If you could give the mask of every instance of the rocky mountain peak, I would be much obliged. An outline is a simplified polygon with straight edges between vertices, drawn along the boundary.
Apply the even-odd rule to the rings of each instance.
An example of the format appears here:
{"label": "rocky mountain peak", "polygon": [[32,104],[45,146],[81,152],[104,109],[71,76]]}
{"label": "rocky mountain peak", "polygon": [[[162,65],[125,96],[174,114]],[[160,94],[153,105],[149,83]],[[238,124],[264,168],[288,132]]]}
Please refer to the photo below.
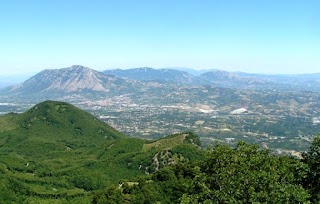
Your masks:
{"label": "rocky mountain peak", "polygon": [[61,69],[61,71],[66,70],[66,71],[75,72],[95,72],[95,70],[89,68],[81,65],[71,65],[73,66]]}
{"label": "rocky mountain peak", "polygon": [[66,93],[84,91],[89,91],[108,92],[111,86],[118,85],[123,83],[123,79],[121,79],[115,76],[108,76],[92,69],[79,65],[75,65],[66,68],[58,69],[53,69],[45,70],[39,73],[23,83],[19,85],[12,88],[11,91],[17,91],[26,93],[29,92],[35,93],[36,92],[62,92]]}

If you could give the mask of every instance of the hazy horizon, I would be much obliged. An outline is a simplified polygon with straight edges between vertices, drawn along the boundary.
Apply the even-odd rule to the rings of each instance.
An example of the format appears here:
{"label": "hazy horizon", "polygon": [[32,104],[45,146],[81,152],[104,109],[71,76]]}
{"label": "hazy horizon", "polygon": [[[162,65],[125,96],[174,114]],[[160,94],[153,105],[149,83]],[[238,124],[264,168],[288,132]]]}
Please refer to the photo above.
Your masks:
{"label": "hazy horizon", "polygon": [[311,0],[302,1],[296,0],[264,0],[260,1],[248,0],[239,1],[235,0],[225,1],[206,0],[190,1],[179,0],[175,1],[166,0],[162,1],[131,0],[107,1],[96,0],[90,1],[79,0],[61,1],[12,0],[0,3],[0,23],[2,32],[0,34],[0,76],[34,73],[47,69],[56,69],[68,67],[74,64],[79,64],[100,71],[113,68],[126,69],[140,67],[165,68],[170,67],[184,67],[199,70],[217,69],[221,70],[268,74],[293,74],[320,73],[320,24],[319,1]]}
{"label": "hazy horizon", "polygon": [[[93,67],[89,67],[84,65],[79,65],[81,66],[89,68],[99,72],[102,72],[108,70],[119,69],[126,70],[128,69],[143,68],[164,69],[172,69],[184,71],[188,72],[192,74],[192,71],[198,71],[201,73],[207,72],[215,70],[231,72],[236,73],[241,73],[239,72],[251,74],[273,75],[294,75],[313,74],[320,74],[320,71],[316,72],[304,73],[278,73],[258,72],[247,72],[239,70],[231,71],[233,70],[214,69],[216,68],[210,69],[196,69],[188,67],[157,67],[159,68],[147,66],[141,67],[136,67],[122,68],[118,67],[101,69],[97,69]],[[66,68],[68,68],[72,66],[79,66],[77,65],[69,65],[71,66],[56,68],[52,68],[44,69],[37,71],[32,71],[23,73],[23,72],[19,73],[1,74],[0,75],[0,81],[6,82],[10,82],[10,79],[15,79],[16,81],[14,82],[21,82],[45,70],[56,70]],[[15,83],[11,83],[9,84],[13,84]]]}

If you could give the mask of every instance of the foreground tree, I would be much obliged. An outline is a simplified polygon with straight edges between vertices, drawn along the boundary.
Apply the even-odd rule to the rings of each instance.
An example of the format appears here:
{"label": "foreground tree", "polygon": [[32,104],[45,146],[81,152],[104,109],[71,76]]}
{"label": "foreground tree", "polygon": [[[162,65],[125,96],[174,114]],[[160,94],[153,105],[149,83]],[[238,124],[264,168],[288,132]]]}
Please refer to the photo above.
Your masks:
{"label": "foreground tree", "polygon": [[253,145],[249,145],[243,142],[239,142],[236,149],[225,145],[218,145],[208,151],[207,159],[200,165],[200,173],[195,179],[195,189],[201,189],[195,194],[188,195],[191,199],[203,203],[304,203],[308,202],[309,194],[299,183],[304,178],[306,166],[298,160],[284,156],[282,157],[271,155],[267,150],[259,150],[258,146]]}
{"label": "foreground tree", "polygon": [[309,152],[306,152],[303,156],[303,162],[307,164],[309,168],[309,170],[308,175],[304,181],[304,185],[307,190],[308,188],[311,193],[312,198],[312,202],[317,203],[315,202],[320,202],[320,151],[320,135],[316,136],[318,137],[315,137],[311,145]]}

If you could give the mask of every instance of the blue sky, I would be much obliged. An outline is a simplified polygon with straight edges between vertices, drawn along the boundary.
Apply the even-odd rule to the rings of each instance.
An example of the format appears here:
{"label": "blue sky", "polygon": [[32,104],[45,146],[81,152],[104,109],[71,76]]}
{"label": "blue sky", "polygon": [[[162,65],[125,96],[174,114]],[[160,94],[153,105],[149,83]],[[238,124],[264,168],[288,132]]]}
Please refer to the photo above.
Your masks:
{"label": "blue sky", "polygon": [[182,0],[9,0],[0,2],[0,75],[36,72],[49,68],[61,68],[79,64],[99,70],[111,68],[127,68],[147,66],[156,68],[167,67],[186,67],[198,69],[221,69],[231,71],[242,71],[260,73],[303,73],[320,72],[320,1],[315,0]]}

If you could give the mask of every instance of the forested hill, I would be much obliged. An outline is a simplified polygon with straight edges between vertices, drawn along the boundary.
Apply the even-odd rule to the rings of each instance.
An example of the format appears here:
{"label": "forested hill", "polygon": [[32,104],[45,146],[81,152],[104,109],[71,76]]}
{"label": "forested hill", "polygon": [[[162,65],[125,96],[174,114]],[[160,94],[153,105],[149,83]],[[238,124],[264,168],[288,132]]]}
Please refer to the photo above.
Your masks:
{"label": "forested hill", "polygon": [[24,113],[20,114],[11,113],[0,117],[0,203],[91,203],[96,192],[104,189],[122,179],[132,179],[136,177],[154,173],[166,166],[198,160],[203,158],[203,153],[199,146],[199,138],[191,133],[184,133],[173,135],[154,141],[150,141],[134,138],[130,138],[89,114],[67,103],[54,101],[46,101],[36,105]]}

